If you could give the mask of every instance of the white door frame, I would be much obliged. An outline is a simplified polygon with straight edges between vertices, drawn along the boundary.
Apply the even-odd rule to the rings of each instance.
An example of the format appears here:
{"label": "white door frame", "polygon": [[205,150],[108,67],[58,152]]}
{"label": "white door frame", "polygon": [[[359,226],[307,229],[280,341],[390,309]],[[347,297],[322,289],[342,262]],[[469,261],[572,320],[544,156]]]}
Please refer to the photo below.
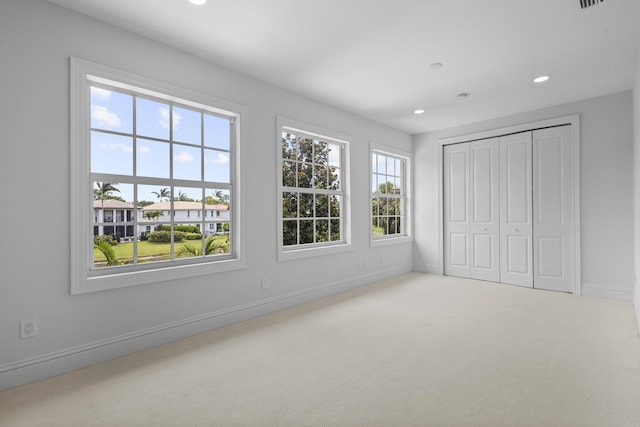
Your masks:
{"label": "white door frame", "polygon": [[444,220],[443,209],[444,205],[443,196],[443,147],[446,145],[485,139],[502,136],[510,134],[563,125],[570,125],[572,130],[572,140],[573,148],[572,152],[573,192],[573,224],[574,273],[573,295],[581,296],[581,268],[580,245],[580,116],[577,114],[501,128],[438,139],[438,224],[439,268],[440,274],[444,274]]}

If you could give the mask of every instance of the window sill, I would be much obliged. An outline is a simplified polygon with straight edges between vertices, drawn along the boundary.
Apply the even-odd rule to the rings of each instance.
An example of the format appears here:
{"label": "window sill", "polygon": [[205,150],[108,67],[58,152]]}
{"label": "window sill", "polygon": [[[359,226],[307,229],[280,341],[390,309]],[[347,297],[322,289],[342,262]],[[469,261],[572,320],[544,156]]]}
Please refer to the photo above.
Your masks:
{"label": "window sill", "polygon": [[320,256],[329,255],[347,252],[354,250],[351,244],[347,243],[342,244],[318,247],[294,249],[290,250],[284,250],[279,247],[278,258],[279,262]]}
{"label": "window sill", "polygon": [[413,236],[402,235],[404,236],[393,237],[371,238],[370,245],[372,247],[379,247],[398,244],[408,243],[413,242]]}
{"label": "window sill", "polygon": [[236,270],[244,269],[248,267],[246,261],[242,259],[228,259],[208,263],[194,264],[189,264],[141,271],[127,272],[91,277],[82,277],[72,288],[72,294],[83,294],[140,285],[163,282],[164,281],[178,280]]}

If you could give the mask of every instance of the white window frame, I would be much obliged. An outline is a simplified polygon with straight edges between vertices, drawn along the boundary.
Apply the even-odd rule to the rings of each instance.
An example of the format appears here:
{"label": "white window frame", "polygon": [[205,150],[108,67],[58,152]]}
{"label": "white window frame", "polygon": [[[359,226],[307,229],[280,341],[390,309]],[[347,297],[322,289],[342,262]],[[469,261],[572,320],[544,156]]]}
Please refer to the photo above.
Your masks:
{"label": "white window frame", "polygon": [[[224,100],[81,59],[70,57],[71,68],[70,77],[71,99],[70,124],[71,136],[71,210],[70,214],[71,232],[71,249],[70,253],[71,273],[71,294],[81,294],[150,283],[160,282],[247,268],[245,250],[247,246],[244,215],[245,197],[242,186],[246,172],[241,166],[245,163],[241,136],[247,135],[247,123],[248,111],[246,107]],[[94,83],[111,85],[143,95],[157,97],[232,117],[234,121],[232,141],[234,141],[231,165],[232,200],[233,246],[230,255],[220,259],[201,258],[192,262],[177,262],[171,265],[150,263],[133,271],[119,271],[111,269],[103,274],[91,270],[93,238],[91,219],[93,215],[90,152],[90,86]]]}
{"label": "white window frame", "polygon": [[[412,242],[413,241],[412,192],[412,172],[413,154],[391,146],[370,141],[369,169],[369,208],[368,212],[369,220],[369,226],[370,246],[373,247]],[[398,158],[403,161],[404,167],[403,185],[404,185],[402,202],[403,208],[403,218],[402,222],[404,229],[402,234],[391,234],[380,236],[373,236],[373,195],[372,191],[373,183],[373,155],[376,153],[396,158]]]}
{"label": "white window frame", "polygon": [[[278,234],[277,239],[278,261],[284,261],[333,254],[353,250],[351,242],[351,222],[350,175],[350,136],[314,125],[284,117],[278,115],[276,128],[277,172],[277,228]],[[342,204],[341,208],[342,222],[341,241],[317,243],[292,247],[283,245],[283,222],[282,195],[284,191],[282,169],[283,162],[282,153],[282,133],[287,131],[296,132],[310,137],[323,138],[342,144],[343,148],[341,155],[341,178]]]}

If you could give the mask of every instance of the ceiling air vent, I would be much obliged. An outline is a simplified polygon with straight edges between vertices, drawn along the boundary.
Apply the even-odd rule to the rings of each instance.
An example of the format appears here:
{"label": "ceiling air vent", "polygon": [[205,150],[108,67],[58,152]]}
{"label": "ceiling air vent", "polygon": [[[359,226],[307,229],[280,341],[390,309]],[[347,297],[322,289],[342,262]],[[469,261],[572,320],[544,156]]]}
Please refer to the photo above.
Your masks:
{"label": "ceiling air vent", "polygon": [[589,7],[594,6],[604,1],[605,0],[580,0],[580,4],[582,9],[588,8]]}

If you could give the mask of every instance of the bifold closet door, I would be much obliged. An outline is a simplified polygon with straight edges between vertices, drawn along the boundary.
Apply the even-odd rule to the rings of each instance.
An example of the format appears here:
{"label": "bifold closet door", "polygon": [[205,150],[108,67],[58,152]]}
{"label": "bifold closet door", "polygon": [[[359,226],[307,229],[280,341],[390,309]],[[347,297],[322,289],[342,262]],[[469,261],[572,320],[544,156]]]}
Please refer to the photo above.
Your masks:
{"label": "bifold closet door", "polygon": [[500,137],[500,282],[528,287],[533,287],[532,235],[533,231],[532,208],[532,132],[526,132]]}
{"label": "bifold closet door", "polygon": [[462,277],[470,277],[469,220],[469,143],[445,146],[443,151],[444,195],[444,272],[447,275]]}
{"label": "bifold closet door", "polygon": [[499,138],[470,142],[470,182],[469,186],[470,198],[470,245],[471,255],[470,278],[499,282],[500,278],[499,260],[500,252],[499,191]]}
{"label": "bifold closet door", "polygon": [[574,212],[572,152],[572,130],[570,126],[562,126],[533,131],[533,168],[534,184],[533,188],[534,224],[534,287],[544,289],[566,292],[573,292],[575,258],[574,253],[573,218]]}
{"label": "bifold closet door", "polygon": [[498,138],[453,145],[444,147],[444,164],[445,274],[449,275],[493,281],[500,281],[499,258],[499,145]]}

